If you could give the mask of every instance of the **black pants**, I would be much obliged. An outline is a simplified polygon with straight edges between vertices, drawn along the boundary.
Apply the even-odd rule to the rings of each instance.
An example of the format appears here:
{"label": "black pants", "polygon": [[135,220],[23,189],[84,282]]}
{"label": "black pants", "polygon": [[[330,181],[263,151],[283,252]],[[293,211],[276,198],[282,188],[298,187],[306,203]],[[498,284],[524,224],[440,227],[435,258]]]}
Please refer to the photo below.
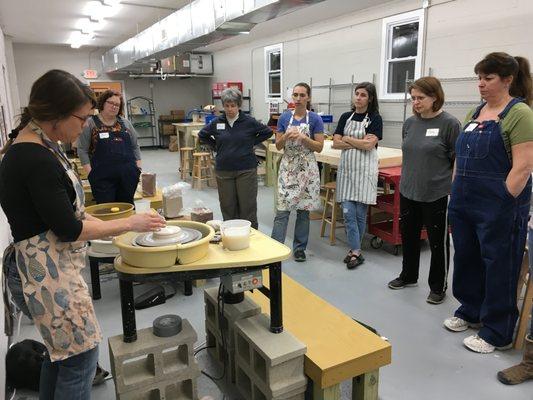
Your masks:
{"label": "black pants", "polygon": [[133,204],[135,191],[139,182],[140,170],[133,161],[132,163],[126,163],[109,166],[98,166],[92,169],[88,177],[90,183],[93,196],[97,204],[113,202],[123,202]]}
{"label": "black pants", "polygon": [[242,219],[249,220],[253,228],[258,229],[257,212],[257,193],[258,189],[257,176],[257,170],[255,169],[236,171],[216,171],[216,176],[220,206],[224,220],[237,219]]}
{"label": "black pants", "polygon": [[417,282],[419,274],[420,250],[420,239],[422,226],[426,226],[431,252],[431,261],[428,281],[431,291],[441,293],[447,290],[447,278],[449,266],[449,237],[447,219],[447,210],[448,196],[443,197],[433,202],[420,202],[411,200],[400,195],[400,224],[402,237],[403,253],[402,271],[399,277],[404,281],[410,283]]}

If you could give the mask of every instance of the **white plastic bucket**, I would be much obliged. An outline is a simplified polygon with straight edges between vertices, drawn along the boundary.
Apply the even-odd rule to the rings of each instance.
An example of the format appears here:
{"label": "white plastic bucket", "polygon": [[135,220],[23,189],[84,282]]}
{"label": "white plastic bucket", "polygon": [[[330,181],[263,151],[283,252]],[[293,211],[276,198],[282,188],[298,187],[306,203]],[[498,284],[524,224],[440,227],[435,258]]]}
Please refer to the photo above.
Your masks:
{"label": "white plastic bucket", "polygon": [[248,248],[250,244],[250,236],[251,222],[247,220],[237,219],[233,220],[229,220],[225,221],[221,224],[221,229],[222,243],[225,248],[232,251],[241,250]]}

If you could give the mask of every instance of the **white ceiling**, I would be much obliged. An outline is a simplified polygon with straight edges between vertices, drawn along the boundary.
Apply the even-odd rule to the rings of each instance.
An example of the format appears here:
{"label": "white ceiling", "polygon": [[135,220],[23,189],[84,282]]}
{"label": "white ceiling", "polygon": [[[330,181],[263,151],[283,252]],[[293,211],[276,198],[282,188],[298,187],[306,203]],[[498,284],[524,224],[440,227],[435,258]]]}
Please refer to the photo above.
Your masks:
{"label": "white ceiling", "polygon": [[[77,21],[84,16],[83,11],[88,0],[0,0],[0,24],[5,34],[12,37],[14,43],[52,44],[66,45],[71,33],[75,30]],[[97,32],[95,39],[91,41],[90,46],[99,47],[114,47],[191,1],[192,0],[123,0],[120,12],[108,20],[102,30]],[[326,1],[303,9],[275,20],[268,21],[255,27],[250,34],[228,39],[210,46],[205,50],[214,51],[279,33],[281,29],[286,31],[352,12],[391,1],[392,0],[326,0]]]}
{"label": "white ceiling", "polygon": [[[71,34],[76,28],[77,21],[84,16],[83,11],[88,1],[84,0],[0,0],[0,24],[5,34],[11,36],[16,43],[55,44],[66,44]],[[190,0],[124,0],[119,13],[108,20],[102,31],[98,31],[95,38],[89,45],[99,47],[113,47],[129,38],[188,3]]]}

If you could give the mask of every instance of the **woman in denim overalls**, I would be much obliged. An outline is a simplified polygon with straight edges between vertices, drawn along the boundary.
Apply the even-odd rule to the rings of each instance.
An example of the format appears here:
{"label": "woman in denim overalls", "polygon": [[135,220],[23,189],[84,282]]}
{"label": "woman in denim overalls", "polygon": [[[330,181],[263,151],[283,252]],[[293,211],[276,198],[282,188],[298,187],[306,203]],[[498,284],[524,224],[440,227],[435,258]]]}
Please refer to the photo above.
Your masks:
{"label": "woman in denim overalls", "polygon": [[444,321],[445,328],[454,331],[463,331],[469,328],[480,328],[479,332],[464,339],[464,345],[474,352],[489,353],[497,349],[503,350],[510,347],[518,314],[516,299],[517,283],[526,240],[528,212],[531,193],[531,173],[533,169],[533,113],[530,108],[531,100],[531,81],[527,59],[510,57],[505,53],[491,53],[476,65],[475,70],[479,77],[479,89],[484,101],[469,117],[456,143],[456,167],[449,208],[449,216],[455,251],[454,261],[453,294],[462,305],[455,311],[455,316]]}

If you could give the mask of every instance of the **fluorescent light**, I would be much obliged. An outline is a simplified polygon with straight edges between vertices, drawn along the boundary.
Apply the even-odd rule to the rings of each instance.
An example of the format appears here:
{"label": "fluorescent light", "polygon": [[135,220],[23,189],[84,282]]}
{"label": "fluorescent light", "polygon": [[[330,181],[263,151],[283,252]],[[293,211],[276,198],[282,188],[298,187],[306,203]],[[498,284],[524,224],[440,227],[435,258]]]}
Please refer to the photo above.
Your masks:
{"label": "fluorescent light", "polygon": [[76,27],[82,31],[82,33],[89,33],[102,29],[105,24],[105,20],[99,21],[93,20],[87,17],[81,19],[77,21]]}
{"label": "fluorescent light", "polygon": [[78,30],[73,32],[72,32],[69,38],[68,42],[71,46],[73,48],[78,48],[89,43],[91,41],[90,40],[94,39],[95,35],[94,33],[82,33],[82,32]]}
{"label": "fluorescent light", "polygon": [[100,21],[106,18],[114,16],[122,7],[119,1],[106,0],[104,3],[100,1],[94,0],[88,2],[84,10],[84,14],[89,16],[91,19]]}

